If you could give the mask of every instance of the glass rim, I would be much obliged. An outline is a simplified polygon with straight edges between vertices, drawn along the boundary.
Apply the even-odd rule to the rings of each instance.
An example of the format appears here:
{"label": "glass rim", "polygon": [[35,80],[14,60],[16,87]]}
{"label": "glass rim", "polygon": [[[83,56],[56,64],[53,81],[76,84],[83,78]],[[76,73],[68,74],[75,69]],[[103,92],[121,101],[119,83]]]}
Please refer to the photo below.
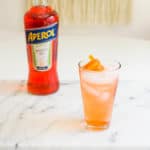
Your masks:
{"label": "glass rim", "polygon": [[[110,64],[112,65],[113,63],[114,67],[107,68],[107,69],[103,71],[99,71],[93,70],[83,69],[83,64],[82,66],[81,63],[85,62],[87,60],[83,60],[79,61],[78,65],[79,69],[82,69],[85,71],[90,72],[96,73],[109,72],[117,71],[121,69],[121,67],[122,67],[120,62],[116,60],[111,60],[107,59],[103,62],[109,62],[108,63],[111,62]],[[105,64],[108,64],[106,63],[104,63],[104,67],[105,66],[108,66],[106,65]]]}

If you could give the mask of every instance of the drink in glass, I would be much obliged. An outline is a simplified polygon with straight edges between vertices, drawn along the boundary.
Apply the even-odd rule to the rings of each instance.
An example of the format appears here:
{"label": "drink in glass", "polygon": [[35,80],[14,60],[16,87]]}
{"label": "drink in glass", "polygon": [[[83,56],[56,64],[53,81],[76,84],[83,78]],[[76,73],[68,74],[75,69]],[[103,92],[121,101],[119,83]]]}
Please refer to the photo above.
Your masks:
{"label": "drink in glass", "polygon": [[80,80],[81,90],[83,101],[84,112],[85,120],[86,123],[88,128],[99,129],[105,129],[109,127],[110,122],[112,113],[113,105],[117,87],[118,81],[118,71],[121,67],[120,63],[117,62],[105,63],[103,68],[102,71],[98,70],[90,70],[85,67],[84,66],[88,63],[85,61],[86,62],[82,61],[79,63],[79,68]]}

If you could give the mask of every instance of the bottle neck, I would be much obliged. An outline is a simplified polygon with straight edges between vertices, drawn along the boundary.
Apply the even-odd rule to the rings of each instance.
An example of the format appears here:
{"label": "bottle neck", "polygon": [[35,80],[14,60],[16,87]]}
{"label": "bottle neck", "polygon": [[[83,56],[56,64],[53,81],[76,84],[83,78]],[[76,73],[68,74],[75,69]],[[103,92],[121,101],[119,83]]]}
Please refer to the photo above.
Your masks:
{"label": "bottle neck", "polygon": [[43,6],[47,6],[48,4],[48,0],[32,0],[32,6],[39,6],[39,5]]}

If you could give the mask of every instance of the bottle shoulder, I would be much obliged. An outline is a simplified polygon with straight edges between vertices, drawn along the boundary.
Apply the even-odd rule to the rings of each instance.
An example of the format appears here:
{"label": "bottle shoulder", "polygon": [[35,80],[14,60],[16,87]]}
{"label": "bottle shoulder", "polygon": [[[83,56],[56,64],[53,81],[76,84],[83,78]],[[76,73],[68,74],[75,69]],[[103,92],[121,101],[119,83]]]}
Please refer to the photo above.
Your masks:
{"label": "bottle shoulder", "polygon": [[37,7],[32,7],[30,10],[25,13],[24,18],[25,27],[28,28],[39,27],[46,26],[50,25],[59,21],[59,18],[57,12],[50,7],[48,6],[44,7],[46,6],[35,6]]}
{"label": "bottle shoulder", "polygon": [[35,6],[33,7],[25,13],[24,17],[33,18],[34,19],[36,18],[41,19],[39,18],[43,19],[41,18],[47,18],[53,16],[59,17],[58,16],[58,15],[56,11],[49,6]]}

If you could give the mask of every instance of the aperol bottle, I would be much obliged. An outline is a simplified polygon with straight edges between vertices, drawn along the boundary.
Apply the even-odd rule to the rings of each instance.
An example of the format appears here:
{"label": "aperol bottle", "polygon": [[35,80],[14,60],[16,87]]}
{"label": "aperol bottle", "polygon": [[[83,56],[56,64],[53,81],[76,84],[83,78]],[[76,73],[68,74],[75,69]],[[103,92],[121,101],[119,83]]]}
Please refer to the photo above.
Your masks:
{"label": "aperol bottle", "polygon": [[57,56],[58,34],[58,24],[59,20],[58,15],[54,9],[52,7],[48,6],[48,1],[46,0],[32,0],[32,4],[33,4],[29,11],[28,10],[24,16],[24,23],[26,36],[27,50],[28,60],[29,70],[27,87],[29,93],[41,95],[49,94],[57,91],[59,87],[59,83],[57,71]]}

